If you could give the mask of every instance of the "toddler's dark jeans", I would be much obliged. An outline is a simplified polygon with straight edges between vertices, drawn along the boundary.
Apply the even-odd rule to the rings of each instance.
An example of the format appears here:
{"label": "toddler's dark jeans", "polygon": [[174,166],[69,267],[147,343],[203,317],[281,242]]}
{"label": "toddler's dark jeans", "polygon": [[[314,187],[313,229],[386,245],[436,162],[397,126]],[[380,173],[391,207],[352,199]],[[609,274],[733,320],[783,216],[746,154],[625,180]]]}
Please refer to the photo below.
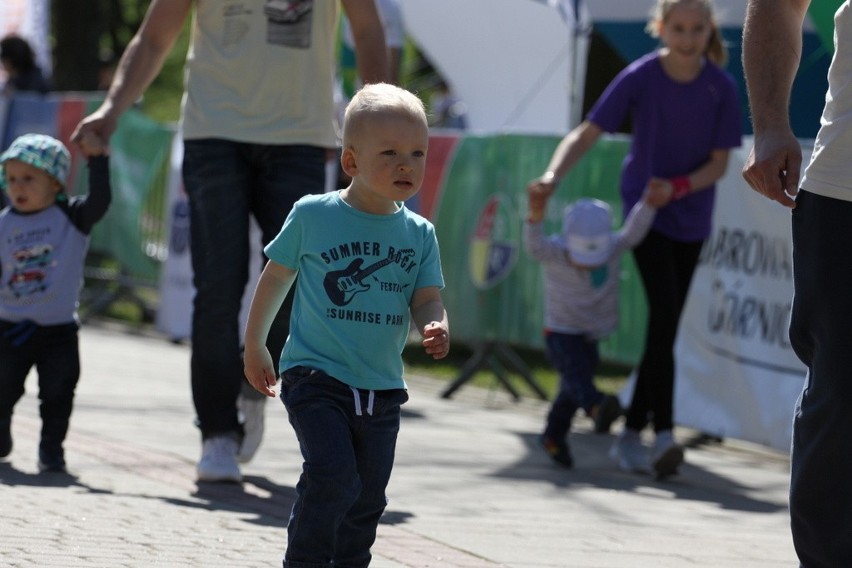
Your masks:
{"label": "toddler's dark jeans", "polygon": [[573,417],[578,408],[583,408],[588,414],[595,405],[600,403],[604,396],[594,385],[594,374],[599,362],[598,342],[583,335],[554,332],[548,332],[545,339],[547,357],[559,374],[560,378],[559,392],[555,398],[547,417],[547,423],[544,435],[551,440],[561,443],[569,431]]}
{"label": "toddler's dark jeans", "polygon": [[53,456],[62,455],[62,446],[68,430],[75,390],[80,374],[80,366],[78,346],[78,326],[75,322],[48,326],[35,326],[24,336],[16,332],[20,323],[0,321],[0,423],[10,419],[15,405],[25,392],[25,380],[30,370],[35,366],[38,376],[40,411],[42,425],[40,451]]}

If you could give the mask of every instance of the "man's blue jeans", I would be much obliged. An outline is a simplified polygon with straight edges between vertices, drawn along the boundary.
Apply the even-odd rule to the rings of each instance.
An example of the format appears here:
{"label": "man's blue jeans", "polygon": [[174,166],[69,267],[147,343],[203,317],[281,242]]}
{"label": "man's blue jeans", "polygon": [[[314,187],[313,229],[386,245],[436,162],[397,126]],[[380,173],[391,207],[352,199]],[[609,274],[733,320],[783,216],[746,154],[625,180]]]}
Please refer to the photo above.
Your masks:
{"label": "man's blue jeans", "polygon": [[795,408],[791,466],[790,509],[793,541],[802,566],[806,568],[833,568],[852,566],[852,453],[849,446],[852,439],[852,251],[845,239],[852,224],[852,203],[800,191],[792,215],[794,293],[790,332],[791,345],[808,370],[806,383]]}
{"label": "man's blue jeans", "polygon": [[288,544],[283,564],[285,568],[315,568],[320,567],[363,568],[369,565],[371,558],[370,549],[375,540],[378,522],[387,504],[385,492],[393,465],[400,422],[400,406],[409,399],[406,390],[367,391],[355,389],[322,372],[304,367],[294,367],[283,374],[281,396],[298,439],[304,462],[303,470],[296,488],[297,495],[288,524]]}
{"label": "man's blue jeans", "polygon": [[[249,238],[250,216],[255,218],[260,228],[264,246],[277,235],[294,203],[303,195],[323,192],[325,173],[325,150],[314,146],[259,145],[216,139],[186,140],[184,146],[183,177],[190,206],[192,268],[195,290],[192,323],[191,383],[198,424],[204,436],[243,432],[238,420],[236,403],[244,378],[240,349],[239,316],[242,298],[249,278],[250,247]],[[289,311],[287,303],[277,317],[266,344],[276,362],[288,333]]]}
{"label": "man's blue jeans", "polygon": [[583,408],[587,413],[591,411],[592,407],[600,403],[604,396],[595,386],[593,380],[595,371],[599,363],[598,342],[580,334],[571,334],[555,332],[548,332],[545,338],[547,357],[559,374],[560,378],[559,391],[548,414],[544,436],[561,444],[570,429],[573,416],[578,408]]}

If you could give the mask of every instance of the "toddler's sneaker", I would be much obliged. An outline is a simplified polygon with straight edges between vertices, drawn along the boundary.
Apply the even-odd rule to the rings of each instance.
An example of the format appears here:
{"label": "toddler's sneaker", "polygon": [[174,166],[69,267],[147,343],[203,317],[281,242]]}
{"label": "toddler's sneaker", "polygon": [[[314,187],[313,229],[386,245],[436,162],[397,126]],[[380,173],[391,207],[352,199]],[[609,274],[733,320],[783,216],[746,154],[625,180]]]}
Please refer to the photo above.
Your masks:
{"label": "toddler's sneaker", "polygon": [[39,448],[39,453],[38,468],[40,472],[59,473],[67,473],[66,464],[64,458],[64,453],[62,450],[56,451],[47,451]]}
{"label": "toddler's sneaker", "polygon": [[605,395],[601,402],[597,407],[593,417],[595,433],[609,433],[612,424],[616,420],[624,413],[618,398],[612,395]]}
{"label": "toddler's sneaker", "polygon": [[671,430],[667,430],[656,433],[655,441],[652,450],[652,466],[657,479],[663,479],[677,474],[679,466],[684,462],[684,449],[676,443]]}
{"label": "toddler's sneaker", "polygon": [[11,453],[13,446],[13,442],[11,434],[11,418],[0,422],[0,458],[5,458]]}
{"label": "toddler's sneaker", "polygon": [[[244,436],[237,455],[238,463],[248,463],[255,455],[262,441],[264,431],[265,409],[266,397],[257,392],[246,382],[237,400],[238,413],[244,429]],[[249,389],[253,392],[247,393],[245,389]]]}
{"label": "toddler's sneaker", "polygon": [[651,470],[647,450],[641,442],[639,432],[625,428],[618,437],[612,447],[609,453],[610,458],[615,461],[620,469],[624,471],[638,473],[650,473]]}
{"label": "toddler's sneaker", "polygon": [[197,465],[197,480],[203,482],[240,482],[242,478],[237,459],[237,455],[240,445],[236,438],[230,435],[211,436],[203,441],[202,455]]}
{"label": "toddler's sneaker", "polygon": [[559,443],[543,435],[540,438],[540,443],[543,448],[555,463],[566,468],[573,468],[573,459],[567,444],[567,442]]}

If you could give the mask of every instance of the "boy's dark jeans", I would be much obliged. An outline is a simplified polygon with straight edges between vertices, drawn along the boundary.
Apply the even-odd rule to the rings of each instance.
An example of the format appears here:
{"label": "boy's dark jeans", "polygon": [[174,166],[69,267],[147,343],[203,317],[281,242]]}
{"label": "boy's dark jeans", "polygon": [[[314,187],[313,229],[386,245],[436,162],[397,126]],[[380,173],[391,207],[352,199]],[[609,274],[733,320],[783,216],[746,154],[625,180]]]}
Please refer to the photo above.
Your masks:
{"label": "boy's dark jeans", "polygon": [[80,366],[78,346],[78,325],[74,322],[66,324],[46,326],[36,326],[23,337],[16,331],[18,323],[0,321],[0,423],[10,420],[15,405],[24,393],[25,379],[34,365],[38,375],[39,396],[42,425],[40,450],[52,456],[62,456],[62,446],[68,430],[75,390],[80,374]]}
{"label": "boy's dark jeans", "polygon": [[370,549],[375,540],[378,521],[387,504],[385,492],[392,470],[400,421],[400,406],[408,400],[408,393],[402,389],[379,391],[356,390],[322,372],[296,366],[283,374],[281,396],[298,439],[304,462],[301,476],[296,488],[297,495],[288,526],[288,545],[283,564],[284,568],[332,567],[360,568],[368,566],[371,559]]}
{"label": "boy's dark jeans", "polygon": [[[294,203],[308,193],[323,193],[325,176],[325,149],[306,145],[262,145],[215,139],[185,140],[184,149],[183,178],[190,205],[191,255],[195,290],[192,329],[191,379],[193,398],[199,426],[204,437],[242,431],[237,414],[236,401],[245,380],[240,350],[239,316],[249,276],[250,248],[249,235],[250,217],[254,217],[261,231],[262,245],[267,244],[277,235]],[[288,333],[292,292],[272,325],[266,345],[276,362]]]}

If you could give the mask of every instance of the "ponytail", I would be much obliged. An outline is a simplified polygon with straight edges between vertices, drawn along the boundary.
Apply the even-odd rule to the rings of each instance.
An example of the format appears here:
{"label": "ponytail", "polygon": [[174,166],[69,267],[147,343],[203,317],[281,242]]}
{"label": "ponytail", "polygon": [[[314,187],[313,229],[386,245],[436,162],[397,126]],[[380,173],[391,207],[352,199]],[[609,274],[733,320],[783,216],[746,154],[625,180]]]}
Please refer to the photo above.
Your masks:
{"label": "ponytail", "polygon": [[713,24],[713,31],[708,41],[708,44],[705,50],[705,54],[708,59],[720,67],[725,67],[728,60],[728,50],[721,33],[714,21]]}

